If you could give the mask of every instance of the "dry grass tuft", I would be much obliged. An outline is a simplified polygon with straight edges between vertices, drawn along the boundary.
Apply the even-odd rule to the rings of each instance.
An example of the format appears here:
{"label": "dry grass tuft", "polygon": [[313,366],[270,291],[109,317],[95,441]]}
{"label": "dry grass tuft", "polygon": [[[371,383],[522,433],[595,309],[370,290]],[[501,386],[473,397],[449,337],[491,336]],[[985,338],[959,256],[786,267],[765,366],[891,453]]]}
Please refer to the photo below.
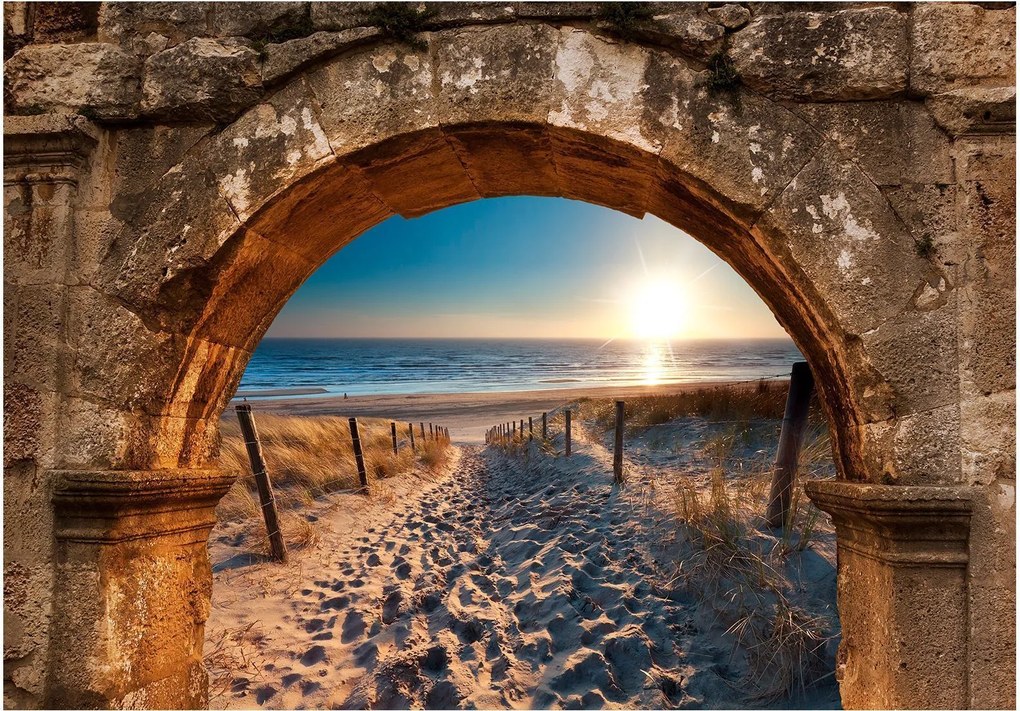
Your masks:
{"label": "dry grass tuft", "polygon": [[211,646],[207,643],[209,650],[204,656],[204,665],[209,673],[209,698],[215,699],[228,693],[243,690],[260,678],[263,661],[263,656],[260,650],[260,642],[264,639],[264,635],[259,627],[261,623],[257,620],[246,625],[224,630]]}
{"label": "dry grass tuft", "polygon": [[800,693],[826,676],[827,621],[796,605],[789,597],[790,585],[785,570],[785,560],[792,552],[805,550],[819,521],[819,511],[802,497],[803,487],[796,487],[789,526],[780,539],[765,531],[763,519],[771,476],[767,470],[741,480],[735,486],[728,482],[721,466],[712,472],[711,486],[706,490],[690,482],[680,482],[675,495],[676,518],[684,543],[675,581],[705,601],[723,602],[727,615],[734,619],[727,631],[747,657],[748,675],[744,682],[752,698],[774,700]]}
{"label": "dry grass tuft", "polygon": [[[341,417],[313,417],[285,416],[257,413],[256,421],[278,507],[281,511],[281,527],[289,547],[297,549],[314,547],[319,540],[314,524],[299,512],[320,498],[336,492],[360,488],[348,421]],[[372,496],[382,493],[376,482],[420,468],[426,473],[434,473],[444,466],[450,454],[450,444],[444,441],[417,442],[417,453],[412,451],[405,437],[398,433],[398,451],[394,455],[389,420],[359,417],[359,429]],[[224,467],[242,473],[217,508],[217,519],[222,522],[240,522],[244,524],[248,545],[260,552],[269,552],[268,539],[264,531],[258,496],[239,426],[233,418],[224,418],[221,424],[222,439],[221,460]]]}

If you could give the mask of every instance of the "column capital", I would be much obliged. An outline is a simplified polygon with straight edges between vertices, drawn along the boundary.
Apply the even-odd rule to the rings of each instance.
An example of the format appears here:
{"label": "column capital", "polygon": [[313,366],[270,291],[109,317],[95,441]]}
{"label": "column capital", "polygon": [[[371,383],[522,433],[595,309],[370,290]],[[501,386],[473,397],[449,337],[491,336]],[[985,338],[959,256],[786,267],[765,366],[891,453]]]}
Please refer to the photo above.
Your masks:
{"label": "column capital", "polygon": [[43,183],[62,182],[76,184],[79,170],[99,141],[100,129],[82,115],[43,114],[34,116],[9,116],[4,118],[4,184],[23,182],[39,182]]}
{"label": "column capital", "polygon": [[214,507],[236,479],[236,473],[217,469],[169,469],[165,470],[112,470],[96,471],[66,470],[54,471],[53,501],[57,520],[56,539],[88,543],[114,543],[179,534],[193,534],[203,540],[215,521]]}

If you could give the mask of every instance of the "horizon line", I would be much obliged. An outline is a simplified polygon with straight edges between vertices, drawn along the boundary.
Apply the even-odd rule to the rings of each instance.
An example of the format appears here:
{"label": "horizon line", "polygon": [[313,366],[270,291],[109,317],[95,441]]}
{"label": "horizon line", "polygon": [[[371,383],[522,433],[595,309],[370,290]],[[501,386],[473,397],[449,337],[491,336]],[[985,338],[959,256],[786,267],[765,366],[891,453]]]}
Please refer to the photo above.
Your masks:
{"label": "horizon line", "polygon": [[[272,336],[266,335],[259,341],[274,340],[537,340],[574,341],[606,341],[606,336],[353,336],[331,335],[291,336]],[[792,337],[787,334],[782,336],[727,336],[662,338],[618,337],[611,339],[615,341],[638,342],[714,341],[751,341],[784,340],[793,341]]]}

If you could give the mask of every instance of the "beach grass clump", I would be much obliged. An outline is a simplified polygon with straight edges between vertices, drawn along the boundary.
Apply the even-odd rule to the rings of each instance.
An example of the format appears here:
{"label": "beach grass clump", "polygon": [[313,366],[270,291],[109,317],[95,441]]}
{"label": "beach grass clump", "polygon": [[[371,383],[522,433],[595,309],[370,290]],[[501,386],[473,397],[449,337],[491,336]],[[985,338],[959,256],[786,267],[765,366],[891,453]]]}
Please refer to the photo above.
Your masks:
{"label": "beach grass clump", "polygon": [[793,553],[804,551],[819,523],[820,512],[803,497],[803,487],[796,487],[789,527],[777,538],[763,524],[771,474],[767,469],[732,483],[721,466],[712,471],[710,487],[700,487],[690,481],[680,481],[675,494],[675,516],[682,540],[674,583],[681,585],[704,603],[714,605],[720,618],[729,622],[726,632],[747,661],[747,674],[743,684],[750,697],[763,700],[775,700],[801,693],[827,675],[828,620],[807,610],[792,599],[792,583],[786,571],[786,561]]}
{"label": "beach grass clump", "polygon": [[[281,512],[281,528],[289,545],[298,548],[312,546],[319,539],[314,524],[302,512],[318,500],[332,493],[356,490],[360,486],[348,421],[341,417],[317,417],[287,416],[258,413],[257,425],[278,508]],[[446,464],[450,455],[450,443],[431,440],[419,444],[415,452],[401,436],[397,453],[393,452],[389,420],[359,417],[359,429],[371,493],[378,481],[419,469],[426,473],[438,471]],[[224,467],[240,473],[238,479],[216,508],[219,522],[244,522],[250,545],[259,550],[261,541],[268,552],[268,540],[264,534],[260,504],[248,457],[238,424],[230,417],[221,422],[221,462]]]}

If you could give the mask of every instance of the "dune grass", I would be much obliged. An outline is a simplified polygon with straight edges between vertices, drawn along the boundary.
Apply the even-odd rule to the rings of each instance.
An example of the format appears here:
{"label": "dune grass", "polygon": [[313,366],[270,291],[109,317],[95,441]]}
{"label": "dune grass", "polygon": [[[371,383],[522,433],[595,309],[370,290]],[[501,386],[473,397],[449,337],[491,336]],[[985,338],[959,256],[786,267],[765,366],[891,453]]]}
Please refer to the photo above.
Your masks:
{"label": "dune grass", "polygon": [[[347,418],[287,416],[258,413],[256,422],[281,519],[281,526],[289,547],[298,549],[313,545],[318,539],[314,523],[304,514],[304,509],[332,493],[355,490],[360,487]],[[371,495],[379,493],[378,481],[414,470],[424,477],[443,468],[450,454],[450,446],[446,441],[416,440],[416,451],[412,452],[406,437],[406,424],[402,432],[398,423],[398,452],[393,452],[389,420],[359,417],[359,427]],[[221,424],[221,462],[224,467],[241,473],[237,481],[217,507],[217,518],[222,523],[245,522],[253,547],[267,549],[257,491],[239,426],[233,418],[225,418]]]}

